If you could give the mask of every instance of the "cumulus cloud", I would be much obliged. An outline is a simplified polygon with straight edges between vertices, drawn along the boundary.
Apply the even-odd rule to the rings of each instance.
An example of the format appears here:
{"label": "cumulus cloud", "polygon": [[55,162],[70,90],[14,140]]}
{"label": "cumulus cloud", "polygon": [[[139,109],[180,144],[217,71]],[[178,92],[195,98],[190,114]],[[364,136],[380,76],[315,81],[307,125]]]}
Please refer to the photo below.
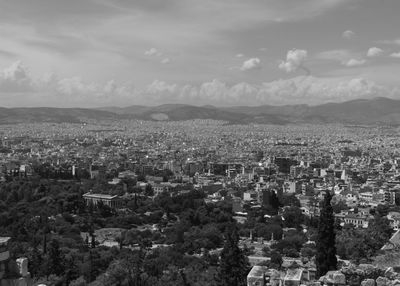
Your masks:
{"label": "cumulus cloud", "polygon": [[376,57],[382,55],[384,51],[380,48],[376,47],[372,47],[368,49],[367,54],[368,57]]}
{"label": "cumulus cloud", "polygon": [[400,58],[400,52],[396,52],[398,53],[392,53],[390,56],[394,58]]}
{"label": "cumulus cloud", "polygon": [[238,58],[242,58],[245,56],[241,53],[237,54],[236,53],[236,57]]}
{"label": "cumulus cloud", "polygon": [[[366,63],[367,61],[360,56],[359,54],[351,52],[351,51],[343,49],[339,49],[337,50],[330,50],[321,52],[316,55],[316,59],[322,60],[337,61],[339,62],[343,65],[349,67],[353,67],[362,65]],[[369,54],[374,54],[374,57],[375,56],[379,55],[379,51],[374,49],[372,51],[368,51]]]}
{"label": "cumulus cloud", "polygon": [[25,65],[20,61],[16,61],[6,68],[0,73],[0,92],[20,92],[32,90],[33,88],[32,82],[27,69]]}
{"label": "cumulus cloud", "polygon": [[143,53],[145,54],[143,55],[150,56],[162,56],[162,52],[161,52],[155,48],[151,48]]}
{"label": "cumulus cloud", "polygon": [[158,82],[151,99],[158,98],[164,102],[180,102],[196,104],[236,105],[263,104],[299,104],[304,103],[315,104],[324,103],[328,101],[344,101],[359,98],[373,98],[379,96],[392,96],[393,91],[363,78],[322,78],[311,76],[301,76],[289,79],[282,79],[269,82],[265,82],[260,85],[255,85],[244,82],[232,85],[229,85],[221,80],[215,79],[196,86],[190,85],[181,86]]}
{"label": "cumulus cloud", "polygon": [[261,60],[258,58],[251,58],[245,61],[244,61],[240,69],[243,71],[247,71],[256,69],[260,69],[261,67]]}
{"label": "cumulus cloud", "polygon": [[[262,104],[274,104],[323,103],[327,101],[341,101],[359,98],[370,98],[378,96],[386,96],[391,97],[394,93],[393,89],[386,88],[363,78],[325,78],[310,76],[300,76],[288,79],[283,79],[262,83],[258,85],[243,82],[235,84],[229,84],[218,79],[193,85],[180,85],[160,80],[155,80],[143,88],[139,89],[128,83],[118,83],[114,80],[110,80],[104,83],[93,82],[87,81],[80,77],[59,78],[54,74],[50,73],[33,79],[21,63],[17,62],[0,72],[0,95],[6,96],[4,92],[9,95],[18,94],[22,104],[28,104],[23,100],[28,98],[32,104],[44,106],[48,105],[59,106],[80,106],[121,105],[134,103],[147,104],[159,104],[171,102],[176,102],[198,104],[237,105]],[[16,89],[14,85],[22,81],[26,89]],[[8,84],[14,84],[12,91]]]}
{"label": "cumulus cloud", "polygon": [[350,30],[347,30],[342,33],[342,37],[349,40],[350,39],[352,39],[355,35],[355,33],[354,32]]}
{"label": "cumulus cloud", "polygon": [[366,60],[364,59],[355,59],[353,58],[343,63],[345,66],[349,67],[353,67],[362,65],[366,63]]}
{"label": "cumulus cloud", "polygon": [[149,84],[145,90],[146,93],[153,94],[171,93],[175,93],[177,88],[177,85],[175,84],[169,84],[164,81],[156,80],[154,80],[150,85]]}
{"label": "cumulus cloud", "polygon": [[162,60],[161,61],[162,64],[166,64],[170,63],[170,59],[169,58],[165,58]]}
{"label": "cumulus cloud", "polygon": [[286,71],[287,73],[294,72],[300,69],[306,70],[307,74],[309,74],[309,70],[304,67],[304,62],[306,59],[308,54],[306,50],[295,49],[287,52],[286,60],[281,62],[279,65],[279,69]]}
{"label": "cumulus cloud", "polygon": [[306,77],[298,77],[286,80],[280,80],[264,83],[258,94],[258,101],[269,101],[276,103],[280,102],[281,103],[325,103],[328,101],[344,101],[362,97],[363,98],[371,98],[385,95],[389,96],[390,92],[373,82],[368,81],[362,78],[346,79],[340,79],[318,78],[310,76]]}
{"label": "cumulus cloud", "polygon": [[[82,78],[77,76],[73,77],[59,79],[55,73],[47,73],[35,77],[31,76],[24,64],[19,60],[0,72],[0,96],[7,94],[18,94],[20,99],[14,101],[24,104],[47,106],[55,103],[64,105],[69,103],[74,105],[96,103],[100,100],[103,102],[108,102],[113,103],[115,99],[123,100],[135,93],[132,85],[128,84],[117,84],[113,79],[104,84],[86,81]],[[30,102],[25,102],[23,98],[29,98]]]}
{"label": "cumulus cloud", "polygon": [[80,94],[78,95],[87,94],[95,94],[98,92],[99,88],[93,83],[88,83],[84,82],[82,78],[78,77],[73,77],[69,78],[61,79],[58,83],[58,85],[57,90],[61,93],[67,95],[75,95]]}

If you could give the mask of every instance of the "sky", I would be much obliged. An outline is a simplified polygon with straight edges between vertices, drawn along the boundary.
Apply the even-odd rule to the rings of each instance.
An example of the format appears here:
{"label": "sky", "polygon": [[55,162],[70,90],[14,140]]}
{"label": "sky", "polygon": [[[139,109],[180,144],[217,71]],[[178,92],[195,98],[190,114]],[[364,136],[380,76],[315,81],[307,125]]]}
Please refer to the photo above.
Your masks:
{"label": "sky", "polygon": [[0,0],[0,106],[7,107],[33,106],[82,107],[153,105],[176,103],[223,106],[250,105],[322,104],[329,102],[340,102],[361,98],[387,97],[400,99],[400,16],[400,0],[175,0]]}

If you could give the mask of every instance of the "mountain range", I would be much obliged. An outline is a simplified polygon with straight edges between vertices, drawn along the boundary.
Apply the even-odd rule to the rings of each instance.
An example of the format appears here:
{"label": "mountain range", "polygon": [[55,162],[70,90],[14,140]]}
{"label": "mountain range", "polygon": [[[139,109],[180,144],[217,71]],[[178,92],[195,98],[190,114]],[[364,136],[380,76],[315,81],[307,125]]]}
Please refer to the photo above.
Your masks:
{"label": "mountain range", "polygon": [[166,104],[158,106],[148,106],[134,105],[126,107],[107,107],[87,109],[81,108],[54,108],[48,107],[26,108],[0,108],[0,124],[8,124],[34,122],[50,122],[59,123],[63,122],[76,123],[84,122],[90,119],[94,120],[119,119],[136,119],[158,121],[178,121],[196,119],[204,119],[223,120],[233,124],[247,124],[251,123],[268,124],[313,123],[319,124],[330,123],[373,125],[379,124],[390,125],[400,125],[400,100],[379,97],[372,99],[360,99],[338,103],[329,103],[315,106],[305,105],[293,105],[275,106],[271,105],[251,106],[217,107],[208,105],[204,106],[197,106],[182,104]]}

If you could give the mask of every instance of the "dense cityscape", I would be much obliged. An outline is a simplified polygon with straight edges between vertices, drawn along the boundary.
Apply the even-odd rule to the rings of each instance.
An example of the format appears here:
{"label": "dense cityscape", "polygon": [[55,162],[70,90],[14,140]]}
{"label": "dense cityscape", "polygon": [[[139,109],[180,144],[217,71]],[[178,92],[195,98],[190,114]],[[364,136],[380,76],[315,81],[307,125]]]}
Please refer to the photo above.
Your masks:
{"label": "dense cityscape", "polygon": [[400,0],[22,0],[0,0],[0,286],[400,286],[400,32]]}
{"label": "dense cityscape", "polygon": [[[351,125],[235,125],[213,120],[196,120],[176,122],[160,122],[127,120],[77,123],[33,123],[0,126],[1,146],[0,155],[0,211],[1,279],[7,283],[26,283],[21,285],[244,285],[294,285],[320,283],[339,285],[376,285],[391,285],[398,274],[390,267],[399,264],[400,230],[400,158],[399,127],[381,126],[371,127]],[[322,247],[335,249],[334,266],[325,266],[317,259],[325,236],[321,236],[321,220],[331,212],[333,243]]]}

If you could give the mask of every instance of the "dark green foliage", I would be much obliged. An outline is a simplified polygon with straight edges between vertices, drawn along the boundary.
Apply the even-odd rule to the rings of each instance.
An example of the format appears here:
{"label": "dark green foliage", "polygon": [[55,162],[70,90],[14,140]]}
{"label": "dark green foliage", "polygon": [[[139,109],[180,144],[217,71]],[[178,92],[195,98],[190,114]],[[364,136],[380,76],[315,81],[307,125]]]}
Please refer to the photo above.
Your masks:
{"label": "dark green foliage", "polygon": [[288,233],[285,238],[279,241],[271,247],[278,252],[285,256],[292,257],[299,257],[299,254],[302,247],[306,241],[306,237],[302,234],[295,231]]}
{"label": "dark green foliage", "polygon": [[332,206],[334,213],[339,213],[343,210],[345,210],[349,209],[349,208],[345,202],[343,201],[339,201],[332,205]]}
{"label": "dark green foliage", "polygon": [[230,225],[227,229],[226,233],[225,242],[221,255],[220,266],[219,264],[218,275],[219,285],[224,286],[242,286],[246,285],[246,280],[247,274],[249,270],[249,263],[247,258],[244,254],[242,250],[238,247],[239,238],[237,229],[235,225]]}
{"label": "dark green foliage", "polygon": [[[206,194],[202,191],[189,191],[179,195],[175,189],[175,196],[161,195],[154,200],[145,197],[143,191],[136,194],[137,200],[133,209],[129,203],[133,203],[133,198],[126,198],[128,211],[115,211],[102,204],[87,206],[81,196],[90,189],[102,188],[98,181],[64,182],[28,178],[23,180],[0,183],[0,230],[4,235],[14,237],[10,250],[12,257],[29,256],[29,271],[36,280],[60,285],[94,283],[94,285],[130,285],[216,285],[216,278],[219,261],[219,255],[209,253],[223,245],[226,226],[232,223],[232,203],[228,200],[217,203],[206,204],[204,200]],[[121,247],[107,248],[94,243],[94,231],[105,227],[120,227],[126,229],[120,237]],[[161,244],[169,243],[169,247],[149,251],[154,243]],[[113,273],[123,280],[108,281],[105,274]],[[154,229],[139,230],[136,226],[153,225]],[[144,256],[138,254],[138,250],[128,250],[127,247],[140,248]],[[125,257],[126,252],[132,253],[133,257]],[[205,256],[197,257],[191,254],[201,254]],[[277,225],[277,232],[281,232],[281,228]],[[137,271],[140,276],[131,271]]]}
{"label": "dark green foliage", "polygon": [[263,195],[262,201],[263,207],[267,214],[274,215],[276,215],[278,212],[279,207],[283,206],[282,205],[280,202],[276,193],[274,190],[265,190],[267,191],[263,191],[262,197]]}
{"label": "dark green foliage", "polygon": [[282,206],[286,206],[299,207],[301,206],[300,203],[299,199],[293,194],[282,194],[279,198],[279,200]]}
{"label": "dark green foliage", "polygon": [[43,259],[42,255],[38,249],[37,247],[34,247],[30,253],[29,257],[28,264],[29,271],[33,277],[41,277],[43,274]]}
{"label": "dark green foliage", "polygon": [[154,195],[154,191],[152,186],[149,184],[147,184],[145,188],[145,191],[144,192],[146,196],[152,196]]}
{"label": "dark green foliage", "polygon": [[283,261],[282,257],[280,253],[276,251],[272,251],[270,255],[271,258],[270,263],[271,267],[273,268],[280,269],[281,265],[282,265]]}
{"label": "dark green foliage", "polygon": [[78,261],[75,261],[74,257],[72,256],[70,256],[65,259],[65,271],[64,276],[65,282],[68,286],[70,283],[70,282],[78,278],[80,274],[80,270],[79,270],[77,265]]}
{"label": "dark green foliage", "polygon": [[90,244],[91,248],[95,248],[96,247],[96,243],[95,236],[93,233],[91,236],[91,243]]}
{"label": "dark green foliage", "polygon": [[47,266],[47,274],[54,274],[58,276],[62,275],[63,274],[65,269],[64,260],[63,254],[61,252],[58,240],[54,239],[52,239],[50,243],[48,251]]}
{"label": "dark green foliage", "polygon": [[374,218],[369,221],[368,229],[356,229],[351,225],[345,225],[338,235],[336,242],[338,255],[343,259],[349,259],[356,263],[365,262],[369,262],[389,240],[393,231],[389,224],[388,219],[383,215],[387,212],[375,212]]}
{"label": "dark green foliage", "polygon": [[293,206],[292,207],[288,207],[284,209],[283,215],[284,221],[284,225],[285,227],[294,228],[299,228],[300,226],[304,221],[304,215],[299,207]]}
{"label": "dark green foliage", "polygon": [[317,252],[316,257],[317,277],[325,275],[327,271],[336,270],[337,266],[336,250],[335,241],[335,235],[336,237],[334,226],[335,221],[331,204],[332,195],[328,190],[322,203],[321,210],[318,227],[318,233],[317,237],[316,246]]}
{"label": "dark green foliage", "polygon": [[316,255],[316,249],[314,244],[309,244],[302,247],[302,248],[300,252],[302,257],[304,257],[310,259]]}

